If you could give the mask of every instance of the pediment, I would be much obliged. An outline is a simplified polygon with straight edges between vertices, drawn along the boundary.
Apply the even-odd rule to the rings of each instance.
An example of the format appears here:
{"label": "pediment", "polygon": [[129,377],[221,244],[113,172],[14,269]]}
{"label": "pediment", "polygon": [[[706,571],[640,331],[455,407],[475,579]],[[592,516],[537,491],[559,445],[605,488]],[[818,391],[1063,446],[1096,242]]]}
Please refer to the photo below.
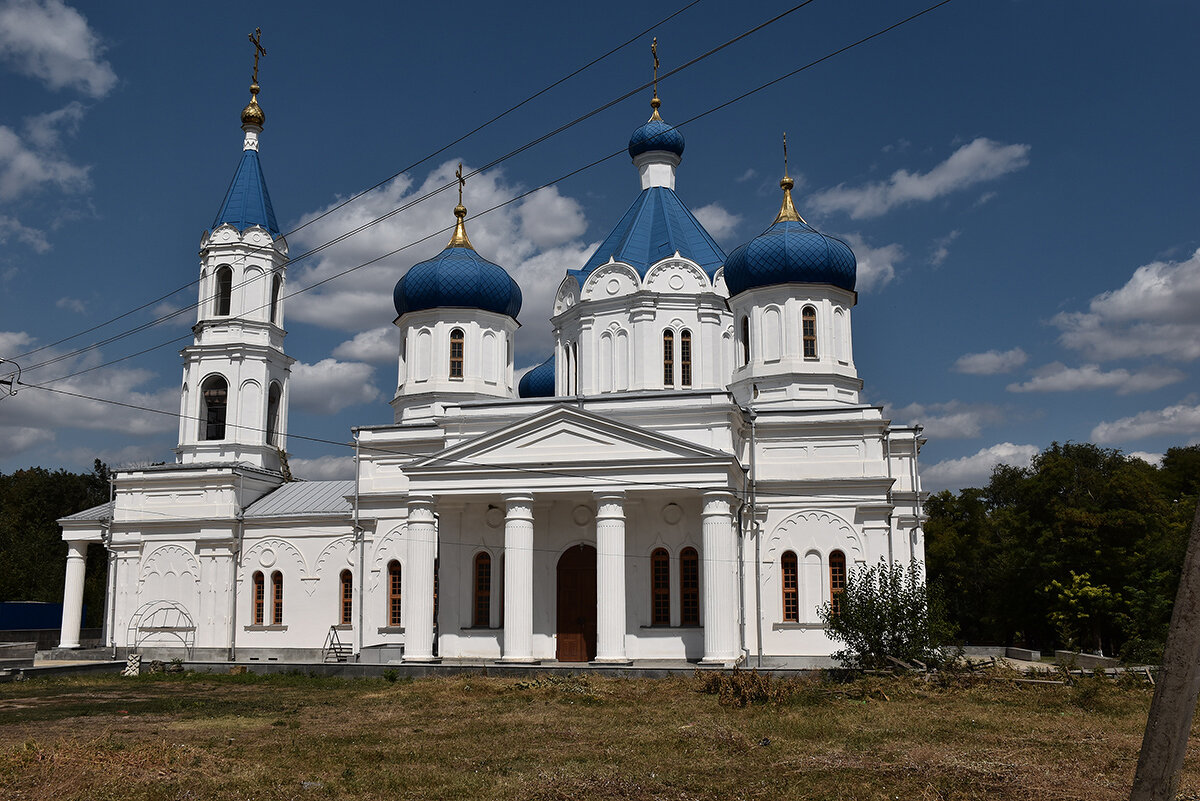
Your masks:
{"label": "pediment", "polygon": [[410,473],[474,470],[491,466],[509,468],[520,465],[616,466],[624,464],[712,461],[728,462],[733,458],[727,454],[639,428],[615,422],[573,407],[559,406],[512,425],[453,447],[414,463],[405,470]]}

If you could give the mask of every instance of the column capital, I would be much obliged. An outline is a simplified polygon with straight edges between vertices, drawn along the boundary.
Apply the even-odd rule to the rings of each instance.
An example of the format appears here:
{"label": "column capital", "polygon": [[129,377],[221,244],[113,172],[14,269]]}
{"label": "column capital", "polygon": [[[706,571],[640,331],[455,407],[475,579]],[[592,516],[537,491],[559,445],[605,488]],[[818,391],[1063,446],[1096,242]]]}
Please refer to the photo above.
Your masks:
{"label": "column capital", "polygon": [[593,493],[597,503],[596,520],[613,519],[624,520],[625,493],[621,491],[604,490]]}
{"label": "column capital", "polygon": [[422,522],[434,520],[434,496],[425,494],[410,495],[408,499],[408,518],[410,522],[420,521]]}
{"label": "column capital", "polygon": [[720,515],[729,515],[736,504],[737,496],[727,488],[717,490],[708,490],[703,493],[703,516]]}

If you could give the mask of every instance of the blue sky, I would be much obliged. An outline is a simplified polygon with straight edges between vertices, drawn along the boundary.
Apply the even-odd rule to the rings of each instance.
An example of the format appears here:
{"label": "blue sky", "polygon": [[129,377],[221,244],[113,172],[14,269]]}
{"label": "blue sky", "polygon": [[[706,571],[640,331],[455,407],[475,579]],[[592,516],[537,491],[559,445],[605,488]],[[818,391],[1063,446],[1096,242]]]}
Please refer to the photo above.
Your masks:
{"label": "blue sky", "polygon": [[[854,318],[855,357],[866,395],[899,423],[921,422],[930,438],[921,459],[927,489],[979,484],[998,460],[1020,464],[1054,440],[1092,441],[1152,458],[1171,446],[1200,442],[1200,158],[1196,144],[1200,113],[1190,91],[1200,63],[1193,39],[1200,13],[1194,2],[955,2],[682,128],[687,145],[676,189],[728,252],[769,225],[777,208],[781,134],[787,131],[798,208],[809,222],[850,242],[859,258],[859,301]],[[51,384],[73,392],[176,411],[182,341],[153,347],[189,333],[192,313],[82,353],[71,352],[195,302],[192,287],[93,333],[25,355],[167,294],[197,277],[196,249],[238,164],[252,53],[246,34],[261,25],[267,54],[259,72],[266,123],[260,154],[281,227],[292,231],[357,192],[404,170],[402,177],[288,236],[293,257],[449,181],[458,160],[475,169],[636,87],[649,78],[649,34],[429,162],[412,164],[687,4],[393,4],[243,3],[67,5],[57,0],[0,0],[0,328],[0,358],[19,358],[27,382],[40,383],[146,350],[138,356]],[[290,432],[342,442],[354,424],[389,423],[396,348],[390,288],[407,267],[443,247],[443,235],[288,301],[286,350],[295,358]],[[564,271],[581,265],[638,193],[637,171],[622,154],[467,224],[477,249],[512,272],[527,295],[518,338],[518,368],[538,363],[550,352],[549,301]],[[677,124],[923,9],[929,2],[815,2],[661,83],[663,117]],[[26,389],[0,400],[0,472],[34,464],[81,469],[97,455],[113,464],[170,460],[178,423],[172,418]],[[465,201],[473,213],[559,178],[622,148],[649,113],[647,89],[470,180]],[[290,267],[290,288],[298,289],[450,225],[455,197],[445,192]],[[703,0],[656,29],[664,72],[794,5]],[[346,448],[291,439],[296,473],[316,478],[345,473]]]}

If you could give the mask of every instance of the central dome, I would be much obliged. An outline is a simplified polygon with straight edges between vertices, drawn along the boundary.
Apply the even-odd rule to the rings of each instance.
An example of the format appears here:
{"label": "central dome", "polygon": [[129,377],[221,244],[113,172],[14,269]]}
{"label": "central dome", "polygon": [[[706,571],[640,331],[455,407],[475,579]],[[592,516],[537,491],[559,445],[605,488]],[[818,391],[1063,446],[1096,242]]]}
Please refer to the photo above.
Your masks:
{"label": "central dome", "polygon": [[522,295],[519,286],[503,268],[483,258],[473,248],[450,246],[430,260],[414,265],[395,285],[393,300],[398,315],[434,308],[473,308],[505,315],[516,319],[522,304]]}
{"label": "central dome", "polygon": [[681,157],[685,146],[683,136],[677,129],[658,118],[657,110],[653,118],[634,131],[629,141],[628,150],[629,154],[633,158],[650,151],[667,151]]}

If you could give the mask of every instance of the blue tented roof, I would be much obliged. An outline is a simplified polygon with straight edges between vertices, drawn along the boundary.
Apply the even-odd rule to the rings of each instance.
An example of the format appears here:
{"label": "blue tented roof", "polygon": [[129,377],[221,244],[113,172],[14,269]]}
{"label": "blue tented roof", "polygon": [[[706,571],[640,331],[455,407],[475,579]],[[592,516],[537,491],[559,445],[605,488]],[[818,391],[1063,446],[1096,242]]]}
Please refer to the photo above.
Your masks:
{"label": "blue tented roof", "polygon": [[651,266],[677,252],[698,264],[711,278],[725,261],[725,254],[672,190],[666,187],[650,187],[643,191],[610,234],[592,255],[581,270],[571,272],[582,282],[592,270],[612,259],[629,264],[644,277]]}
{"label": "blue tented roof", "polygon": [[241,231],[256,225],[262,227],[277,237],[280,233],[256,150],[248,149],[243,151],[243,155],[219,212],[214,220],[213,229],[224,223],[232,224]]}

